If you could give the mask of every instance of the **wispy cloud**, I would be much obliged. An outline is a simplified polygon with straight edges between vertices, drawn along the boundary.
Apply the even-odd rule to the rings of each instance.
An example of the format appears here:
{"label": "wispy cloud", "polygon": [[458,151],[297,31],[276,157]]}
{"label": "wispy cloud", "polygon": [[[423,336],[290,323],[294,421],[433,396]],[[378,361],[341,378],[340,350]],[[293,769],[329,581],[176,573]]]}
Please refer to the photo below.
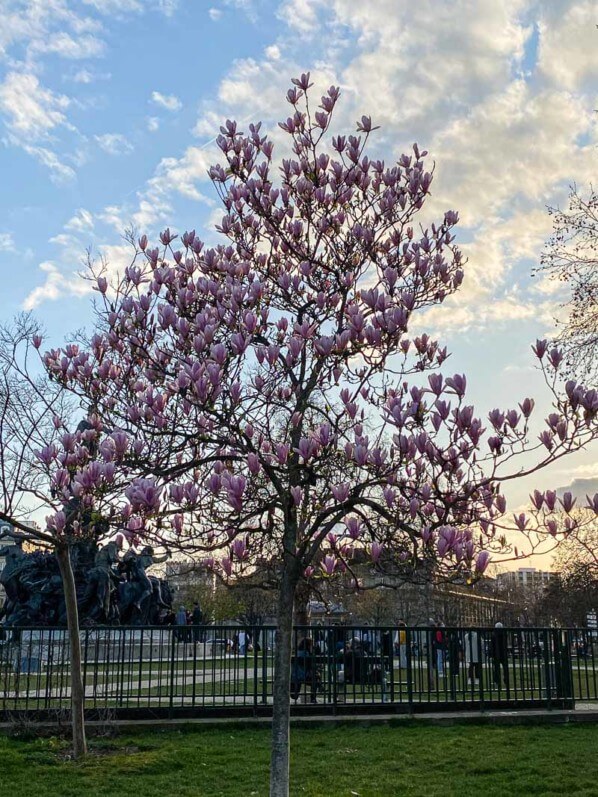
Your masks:
{"label": "wispy cloud", "polygon": [[133,146],[124,135],[115,133],[109,133],[101,135],[95,135],[94,138],[102,150],[111,155],[115,155],[115,156],[128,154],[135,150]]}
{"label": "wispy cloud", "polygon": [[151,101],[162,108],[171,112],[176,112],[182,109],[182,103],[178,97],[174,95],[166,95],[154,90],[151,96]]}
{"label": "wispy cloud", "polygon": [[9,252],[15,250],[15,246],[13,237],[12,233],[8,232],[2,232],[0,235],[0,252]]}
{"label": "wispy cloud", "polygon": [[77,232],[81,232],[89,230],[94,227],[94,220],[91,212],[81,207],[65,225],[65,229]]}
{"label": "wispy cloud", "polygon": [[22,147],[26,153],[34,158],[45,167],[49,170],[51,179],[58,184],[64,184],[70,182],[76,178],[76,172],[72,167],[63,162],[55,152],[46,147],[23,144]]}
{"label": "wispy cloud", "polygon": [[13,71],[8,73],[0,88],[0,111],[5,117],[5,124],[16,142],[32,142],[45,138],[50,131],[59,126],[68,124],[65,112],[70,103],[69,98],[42,87],[36,75],[27,73]]}

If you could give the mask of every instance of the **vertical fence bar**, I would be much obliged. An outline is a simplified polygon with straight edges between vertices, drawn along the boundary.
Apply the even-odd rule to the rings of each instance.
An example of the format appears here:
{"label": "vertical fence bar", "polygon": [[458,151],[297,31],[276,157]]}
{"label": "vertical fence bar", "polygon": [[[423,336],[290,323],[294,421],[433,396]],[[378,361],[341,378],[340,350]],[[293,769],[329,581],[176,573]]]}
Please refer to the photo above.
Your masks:
{"label": "vertical fence bar", "polygon": [[169,694],[169,718],[172,718],[172,714],[174,701],[175,679],[175,664],[176,646],[175,632],[171,627],[170,654],[170,674],[169,679],[170,683]]}
{"label": "vertical fence bar", "polygon": [[548,640],[548,636],[545,628],[542,632],[542,650],[544,661],[544,674],[545,682],[546,704],[547,711],[552,711],[552,673],[550,665],[550,646]]}

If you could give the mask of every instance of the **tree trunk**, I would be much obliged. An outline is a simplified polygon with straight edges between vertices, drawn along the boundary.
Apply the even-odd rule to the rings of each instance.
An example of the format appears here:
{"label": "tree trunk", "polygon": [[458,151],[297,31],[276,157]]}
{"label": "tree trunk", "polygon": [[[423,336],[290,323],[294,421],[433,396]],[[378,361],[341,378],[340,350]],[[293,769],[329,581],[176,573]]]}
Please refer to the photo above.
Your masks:
{"label": "tree trunk", "polygon": [[84,714],[84,688],[82,675],[81,652],[76,586],[71,562],[69,545],[56,547],[56,552],[63,584],[70,652],[71,715],[74,759],[79,759],[86,755],[87,749]]}
{"label": "tree trunk", "polygon": [[294,598],[297,581],[287,564],[284,569],[281,582],[278,605],[277,620],[277,629],[275,639],[273,698],[272,741],[270,778],[270,797],[288,797],[289,789],[290,689]]}
{"label": "tree trunk", "polygon": [[308,609],[311,589],[309,585],[306,581],[302,581],[298,585],[295,591],[294,610],[295,625],[304,626],[308,625]]}

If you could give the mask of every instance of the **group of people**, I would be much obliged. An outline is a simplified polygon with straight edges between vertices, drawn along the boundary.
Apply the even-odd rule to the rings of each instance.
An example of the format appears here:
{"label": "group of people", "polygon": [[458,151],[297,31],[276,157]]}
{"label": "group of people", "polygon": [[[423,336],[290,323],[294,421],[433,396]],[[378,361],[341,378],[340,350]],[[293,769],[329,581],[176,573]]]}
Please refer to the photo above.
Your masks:
{"label": "group of people", "polygon": [[175,639],[180,642],[199,642],[204,641],[205,637],[204,620],[203,613],[199,603],[195,602],[192,611],[186,609],[184,605],[180,605],[176,613],[172,610],[165,615],[163,619],[163,625],[175,626]]}
{"label": "group of people", "polygon": [[442,677],[448,675],[452,683],[459,675],[461,663],[464,663],[467,669],[467,681],[470,686],[478,685],[482,677],[482,663],[486,654],[492,662],[493,683],[498,689],[509,688],[508,648],[507,632],[501,622],[496,623],[489,640],[484,640],[478,631],[470,627],[463,636],[455,629],[446,629],[443,623],[430,619],[429,624],[431,628],[428,639],[427,653],[430,684],[433,689],[435,676]]}
{"label": "group of people", "polygon": [[333,639],[304,636],[297,644],[291,667],[291,697],[297,700],[304,684],[313,703],[323,683],[323,670],[327,662],[336,668],[336,684],[359,684],[373,686],[384,683],[385,675],[398,662],[401,671],[412,668],[413,677],[427,673],[428,687],[432,690],[438,688],[440,678],[446,678],[449,691],[456,697],[459,676],[465,666],[468,687],[475,687],[481,683],[483,662],[487,659],[491,662],[493,683],[499,689],[509,689],[509,653],[507,633],[502,624],[498,621],[489,636],[473,628],[464,631],[445,627],[444,623],[429,619],[428,630],[408,631],[406,623],[400,619],[394,632],[364,629],[347,632],[341,628]]}

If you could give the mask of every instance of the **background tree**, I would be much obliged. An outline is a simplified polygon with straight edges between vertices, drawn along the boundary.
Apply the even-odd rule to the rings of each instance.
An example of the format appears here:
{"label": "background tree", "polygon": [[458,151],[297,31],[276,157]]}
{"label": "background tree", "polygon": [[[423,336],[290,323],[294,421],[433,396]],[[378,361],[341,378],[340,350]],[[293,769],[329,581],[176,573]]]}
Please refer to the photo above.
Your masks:
{"label": "background tree", "polygon": [[[416,233],[413,224],[430,190],[432,176],[417,145],[391,167],[365,153],[373,127],[369,116],[358,121],[358,136],[327,136],[339,90],[332,86],[314,108],[309,73],[296,80],[286,96],[293,110],[281,127],[290,144],[290,155],[273,168],[273,145],[256,123],[246,133],[227,120],[218,141],[225,162],[209,172],[225,207],[219,229],[224,242],[208,250],[191,230],[174,249],[175,235],[166,229],[153,249],[143,235],[123,276],[110,284],[103,273],[97,274],[97,330],[85,348],[72,345],[47,353],[45,363],[52,376],[94,408],[95,429],[113,441],[98,449],[126,487],[125,501],[113,503],[113,522],[124,523],[131,542],[145,535],[175,536],[179,544],[204,552],[204,563],[226,576],[267,561],[279,563],[270,794],[275,797],[288,795],[289,698],[293,610],[297,588],[318,571],[327,576],[349,571],[355,549],[367,550],[375,563],[385,553],[398,572],[431,569],[465,578],[485,571],[491,551],[505,548],[495,524],[507,511],[500,482],[528,473],[570,452],[596,436],[595,412],[583,413],[588,393],[579,386],[575,401],[555,396],[558,432],[549,425],[539,442],[528,440],[528,420],[535,404],[527,398],[515,409],[490,413],[491,436],[466,400],[466,377],[439,374],[448,352],[426,334],[408,336],[412,315],[440,303],[462,283],[462,258],[454,242],[455,211]],[[561,354],[539,340],[535,353],[549,370],[559,367]],[[511,463],[516,454],[537,449],[537,462],[524,471]],[[98,486],[90,482],[80,493],[93,505]],[[527,529],[530,520],[521,516],[516,525]]]}
{"label": "background tree", "polygon": [[585,562],[572,562],[569,568],[558,572],[546,587],[542,596],[543,622],[547,624],[551,622],[570,627],[585,627],[587,623],[587,614],[598,606],[598,578],[594,569]]}
{"label": "background tree", "polygon": [[548,586],[545,593],[545,604],[553,619],[564,625],[582,627],[586,625],[588,612],[598,609],[598,525],[594,522],[586,527],[580,534],[571,536],[560,545],[554,560],[553,567],[556,572],[555,577]]}
{"label": "background tree", "polygon": [[239,597],[230,586],[224,583],[219,579],[214,579],[212,583],[208,583],[204,580],[198,582],[192,578],[186,579],[182,576],[177,587],[176,598],[177,604],[183,605],[188,609],[192,609],[194,602],[199,603],[203,616],[204,623],[220,623],[233,620],[238,620],[240,615],[243,611],[243,605]]}
{"label": "background tree", "polygon": [[590,384],[597,384],[598,370],[598,195],[592,187],[586,200],[575,187],[571,189],[568,209],[548,208],[553,220],[554,228],[541,261],[541,265],[536,273],[547,274],[550,278],[565,283],[570,290],[570,299],[563,307],[569,312],[566,320],[561,323],[558,341],[565,353],[564,374],[571,376],[576,376]]}

